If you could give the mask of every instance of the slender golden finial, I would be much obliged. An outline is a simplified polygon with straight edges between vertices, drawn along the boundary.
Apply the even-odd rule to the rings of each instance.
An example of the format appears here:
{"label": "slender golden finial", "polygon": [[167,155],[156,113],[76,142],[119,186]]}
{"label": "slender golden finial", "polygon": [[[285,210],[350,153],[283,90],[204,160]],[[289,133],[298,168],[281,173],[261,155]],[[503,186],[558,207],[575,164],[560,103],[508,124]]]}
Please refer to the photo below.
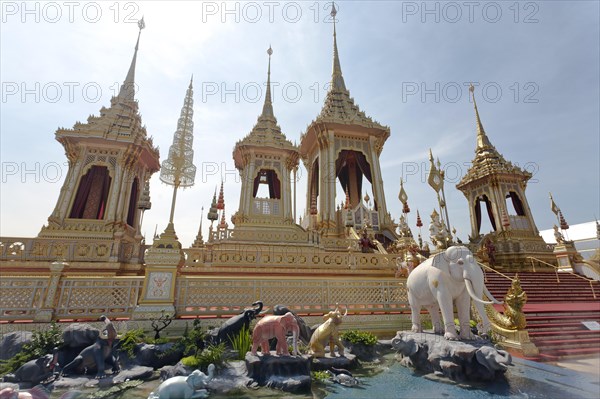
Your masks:
{"label": "slender golden finial", "polygon": [[490,142],[486,134],[479,115],[478,108],[476,102],[474,93],[475,89],[474,85],[471,83],[469,88],[474,106],[475,111],[476,115],[477,131],[477,149],[482,149],[488,147],[493,147]]}
{"label": "slender golden finial", "polygon": [[267,85],[264,105],[263,106],[263,111],[261,116],[265,117],[264,116],[272,118],[274,117],[273,106],[272,108],[271,85],[270,81],[271,67],[271,57],[273,53],[272,47],[270,45],[267,51],[269,57],[268,64],[268,68]]}
{"label": "slender golden finial", "polygon": [[131,64],[125,79],[121,87],[119,93],[117,97],[123,100],[134,101],[135,87],[135,72],[137,56],[141,32],[145,27],[144,17],[138,21],[138,26],[139,30],[134,52]]}
{"label": "slender golden finial", "polygon": [[334,30],[333,34],[334,38],[334,54],[332,80],[332,89],[341,90],[346,90],[346,88],[342,73],[339,57],[337,44],[336,31],[336,18],[337,12],[334,1],[332,4],[332,8],[330,14],[332,18],[334,26]]}

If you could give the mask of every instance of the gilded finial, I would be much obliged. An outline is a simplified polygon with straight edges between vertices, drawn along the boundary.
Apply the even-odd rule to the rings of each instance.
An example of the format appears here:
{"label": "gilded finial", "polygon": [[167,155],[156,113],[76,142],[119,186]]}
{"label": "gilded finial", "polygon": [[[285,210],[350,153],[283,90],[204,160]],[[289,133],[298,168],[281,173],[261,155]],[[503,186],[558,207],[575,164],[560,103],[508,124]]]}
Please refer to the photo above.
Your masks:
{"label": "gilded finial", "polygon": [[333,34],[334,38],[334,57],[332,79],[332,89],[340,90],[345,92],[346,88],[341,69],[341,66],[338,53],[336,34],[335,16],[337,15],[337,11],[334,2],[332,2],[332,7],[330,15],[332,16],[334,26],[334,30]]}
{"label": "gilded finial", "polygon": [[475,89],[474,85],[471,83],[469,87],[469,91],[470,91],[476,115],[477,131],[477,146],[476,150],[486,148],[493,148],[486,134],[479,115],[474,93]]}

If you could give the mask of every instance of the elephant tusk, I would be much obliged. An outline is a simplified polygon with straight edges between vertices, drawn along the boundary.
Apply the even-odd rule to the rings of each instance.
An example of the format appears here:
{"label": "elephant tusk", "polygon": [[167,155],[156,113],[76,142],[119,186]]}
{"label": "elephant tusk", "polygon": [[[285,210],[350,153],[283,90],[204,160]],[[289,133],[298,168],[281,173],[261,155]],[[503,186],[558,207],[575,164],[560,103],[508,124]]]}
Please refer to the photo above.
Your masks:
{"label": "elephant tusk", "polygon": [[485,301],[477,297],[474,292],[473,288],[472,283],[469,279],[466,278],[464,279],[467,290],[472,299],[477,302],[481,303],[485,305],[489,304],[493,304],[493,302]]}
{"label": "elephant tusk", "polygon": [[498,304],[503,304],[504,302],[502,301],[498,301],[489,291],[485,285],[484,286],[484,293],[493,303]]}
{"label": "elephant tusk", "polygon": [[343,316],[344,317],[347,315],[348,311],[347,305],[345,305],[345,312]]}

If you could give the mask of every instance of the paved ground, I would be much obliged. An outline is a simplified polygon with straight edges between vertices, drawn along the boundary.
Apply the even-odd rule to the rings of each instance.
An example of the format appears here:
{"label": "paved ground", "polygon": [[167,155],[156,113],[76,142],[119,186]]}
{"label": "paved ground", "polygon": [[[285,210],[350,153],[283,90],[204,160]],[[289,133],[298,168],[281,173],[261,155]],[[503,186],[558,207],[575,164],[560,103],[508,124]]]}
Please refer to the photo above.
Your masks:
{"label": "paved ground", "polygon": [[600,384],[600,354],[594,357],[577,359],[565,360],[557,362],[550,362],[547,364],[552,364],[560,367],[569,369],[575,371],[581,372],[585,372],[593,375],[596,377],[596,381]]}

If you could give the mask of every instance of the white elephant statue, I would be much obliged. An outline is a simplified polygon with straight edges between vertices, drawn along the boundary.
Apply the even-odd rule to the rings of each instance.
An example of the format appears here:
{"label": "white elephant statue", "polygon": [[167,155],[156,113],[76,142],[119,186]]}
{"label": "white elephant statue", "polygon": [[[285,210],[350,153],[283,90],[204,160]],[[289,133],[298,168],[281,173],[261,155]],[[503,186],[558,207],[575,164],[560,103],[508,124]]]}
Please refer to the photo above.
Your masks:
{"label": "white elephant statue", "polygon": [[[451,340],[458,340],[454,319],[453,305],[455,302],[460,326],[460,339],[474,339],[470,329],[470,300],[473,300],[483,324],[482,335],[487,335],[491,327],[484,308],[484,304],[503,303],[496,300],[485,286],[483,271],[475,261],[473,255],[469,249],[463,246],[453,246],[428,259],[413,270],[407,280],[408,297],[412,315],[412,332],[422,332],[420,313],[422,306],[426,308],[430,314],[435,333],[442,333],[439,313],[441,309],[444,329],[444,338]],[[492,302],[485,301],[481,298],[484,293]]]}
{"label": "white elephant statue", "polygon": [[213,363],[208,366],[208,376],[199,370],[195,370],[189,376],[178,376],[170,378],[160,384],[150,397],[161,399],[192,399],[205,398],[209,395],[206,389],[205,389],[208,383],[214,376],[215,367]]}

